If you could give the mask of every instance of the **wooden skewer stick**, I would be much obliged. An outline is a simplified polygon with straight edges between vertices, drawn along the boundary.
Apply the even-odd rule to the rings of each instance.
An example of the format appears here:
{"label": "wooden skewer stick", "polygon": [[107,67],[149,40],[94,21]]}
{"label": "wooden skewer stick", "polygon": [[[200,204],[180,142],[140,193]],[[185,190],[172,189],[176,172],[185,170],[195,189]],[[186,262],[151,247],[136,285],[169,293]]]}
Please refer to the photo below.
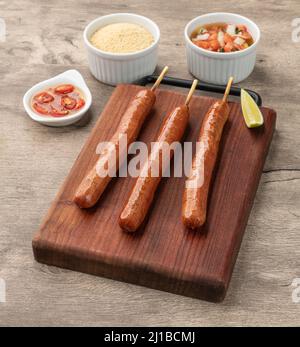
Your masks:
{"label": "wooden skewer stick", "polygon": [[196,78],[193,82],[189,92],[185,101],[185,105],[188,106],[188,105],[195,90],[197,86],[198,82],[198,81]]}
{"label": "wooden skewer stick", "polygon": [[233,82],[233,77],[230,77],[228,81],[224,95],[222,101],[225,102],[226,102],[231,88],[231,86]]}
{"label": "wooden skewer stick", "polygon": [[169,69],[168,66],[165,66],[161,73],[154,84],[151,89],[153,91],[155,91],[158,86],[159,86],[161,82],[168,70]]}

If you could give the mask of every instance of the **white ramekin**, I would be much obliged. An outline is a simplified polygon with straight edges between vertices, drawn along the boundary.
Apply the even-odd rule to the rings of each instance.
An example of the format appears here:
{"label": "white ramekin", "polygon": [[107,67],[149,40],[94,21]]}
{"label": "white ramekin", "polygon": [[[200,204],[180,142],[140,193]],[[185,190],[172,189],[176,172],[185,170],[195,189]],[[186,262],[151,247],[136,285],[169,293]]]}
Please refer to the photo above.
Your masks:
{"label": "white ramekin", "polygon": [[[192,74],[200,80],[211,83],[225,85],[231,75],[234,77],[234,83],[238,83],[248,77],[253,70],[255,63],[257,46],[260,40],[260,31],[257,25],[252,21],[247,18],[240,15],[229,13],[223,13],[211,13],[200,16],[192,20],[186,25],[184,33],[186,45],[186,49],[188,68],[191,74]],[[227,53],[212,52],[201,48],[192,43],[190,36],[195,29],[201,25],[213,23],[217,23],[220,22],[236,24],[245,24],[254,40],[254,43],[248,48],[242,51]]]}
{"label": "white ramekin", "polygon": [[[89,23],[85,29],[83,34],[85,46],[87,50],[89,66],[91,72],[95,78],[104,83],[112,85],[115,85],[119,83],[130,83],[145,76],[153,73],[157,64],[157,57],[158,45],[160,37],[160,31],[157,25],[151,20],[143,16],[127,13],[117,13],[100,17]],[[127,53],[121,54],[105,52],[93,46],[90,42],[91,35],[98,29],[104,26],[114,23],[119,23],[124,22],[138,24],[144,27],[153,35],[154,39],[153,44],[144,50],[132,53]]]}

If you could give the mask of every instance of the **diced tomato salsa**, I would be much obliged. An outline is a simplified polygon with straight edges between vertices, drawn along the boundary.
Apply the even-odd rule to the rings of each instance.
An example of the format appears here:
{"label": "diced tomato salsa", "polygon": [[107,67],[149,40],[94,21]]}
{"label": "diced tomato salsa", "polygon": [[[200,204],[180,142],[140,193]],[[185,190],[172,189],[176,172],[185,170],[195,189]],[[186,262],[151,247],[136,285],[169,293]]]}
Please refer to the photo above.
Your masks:
{"label": "diced tomato salsa", "polygon": [[41,115],[57,117],[61,117],[73,114],[85,105],[85,101],[83,97],[82,92],[77,88],[71,84],[64,84],[53,87],[51,87],[34,95],[31,102],[32,107],[34,111]]}
{"label": "diced tomato salsa", "polygon": [[253,39],[246,26],[244,25],[229,24],[223,23],[214,23],[201,26],[194,30],[190,38],[193,43],[198,46],[202,48],[207,50],[216,52],[225,53],[239,51],[246,49],[254,43]]}

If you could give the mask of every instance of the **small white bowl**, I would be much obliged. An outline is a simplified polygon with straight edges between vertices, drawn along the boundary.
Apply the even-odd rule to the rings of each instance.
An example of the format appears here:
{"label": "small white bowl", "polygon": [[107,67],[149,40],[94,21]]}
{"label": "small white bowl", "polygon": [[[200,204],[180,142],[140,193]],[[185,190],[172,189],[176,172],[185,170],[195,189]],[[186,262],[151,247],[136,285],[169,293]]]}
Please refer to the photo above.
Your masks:
{"label": "small white bowl", "polygon": [[[88,24],[84,31],[83,37],[88,56],[89,67],[91,72],[95,78],[104,83],[111,85],[115,85],[121,83],[130,83],[136,80],[153,73],[157,64],[157,59],[158,45],[160,37],[160,31],[157,25],[151,20],[143,16],[127,13],[118,13],[100,17]],[[154,38],[154,42],[150,46],[143,50],[131,53],[121,53],[123,54],[105,52],[93,46],[90,41],[90,38],[93,33],[100,28],[113,23],[125,23],[123,22],[137,24],[142,26],[150,32]]]}
{"label": "small white bowl", "polygon": [[[91,93],[82,76],[77,70],[67,70],[67,71],[47,80],[45,80],[35,85],[26,92],[23,98],[23,104],[25,109],[27,113],[33,120],[45,125],[57,127],[69,125],[79,121],[88,110],[90,108],[92,101],[92,97]],[[31,102],[32,98],[35,94],[52,86],[60,84],[68,84],[68,83],[72,84],[80,89],[83,93],[85,101],[85,105],[79,110],[76,113],[62,117],[58,117],[44,116],[40,115],[33,110],[31,106]]]}
{"label": "small white bowl", "polygon": [[[221,13],[211,13],[200,16],[192,20],[186,25],[184,33],[186,45],[186,49],[188,68],[191,73],[200,80],[211,83],[225,85],[231,75],[234,77],[234,83],[237,83],[247,78],[253,70],[255,65],[257,47],[260,40],[260,31],[257,25],[249,19],[240,15],[229,13]],[[236,24],[245,24],[253,38],[254,42],[250,47],[244,50],[235,52],[227,53],[214,52],[203,49],[197,46],[190,40],[190,36],[195,29],[199,26],[218,22]]]}

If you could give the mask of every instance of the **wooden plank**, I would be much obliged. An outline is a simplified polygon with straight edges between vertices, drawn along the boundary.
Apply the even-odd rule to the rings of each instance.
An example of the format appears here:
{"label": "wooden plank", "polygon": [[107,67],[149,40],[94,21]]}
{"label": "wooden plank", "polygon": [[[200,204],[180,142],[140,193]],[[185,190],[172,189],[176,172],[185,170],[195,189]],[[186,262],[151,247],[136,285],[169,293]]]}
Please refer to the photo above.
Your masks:
{"label": "wooden plank", "polygon": [[[154,203],[142,230],[133,235],[122,232],[117,223],[120,212],[134,182],[132,178],[115,178],[97,205],[91,210],[80,210],[72,200],[78,184],[97,159],[96,150],[98,143],[109,139],[116,129],[118,123],[129,101],[141,87],[122,85],[117,87],[105,108],[50,209],[33,244],[36,259],[40,262],[147,286],[212,301],[221,301],[225,295],[258,184],[275,125],[275,112],[269,109],[263,109],[265,127],[250,130],[245,126],[239,103],[231,103],[230,117],[224,131],[216,176],[211,192],[207,222],[202,233],[186,231],[181,222],[181,209],[182,193],[185,181],[182,177],[165,179],[161,182]],[[140,140],[148,144],[154,139],[165,115],[184,101],[186,95],[168,90],[158,90],[155,108],[142,130]],[[191,115],[188,132],[185,141],[195,141],[204,115],[214,99],[196,96],[192,100],[190,106]]]}

